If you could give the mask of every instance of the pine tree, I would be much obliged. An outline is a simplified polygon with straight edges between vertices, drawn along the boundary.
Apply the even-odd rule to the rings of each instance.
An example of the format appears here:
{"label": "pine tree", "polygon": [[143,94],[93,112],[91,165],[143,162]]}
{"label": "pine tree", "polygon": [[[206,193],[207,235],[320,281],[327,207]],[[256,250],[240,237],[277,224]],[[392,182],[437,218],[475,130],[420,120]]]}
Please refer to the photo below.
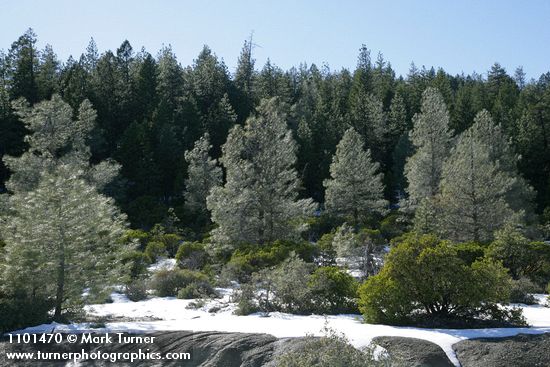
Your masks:
{"label": "pine tree", "polygon": [[54,171],[59,164],[71,165],[75,171],[82,172],[82,178],[86,179],[89,183],[102,189],[118,174],[119,166],[114,162],[107,160],[95,165],[90,165],[90,151],[88,145],[89,136],[95,124],[96,113],[89,101],[84,101],[80,106],[77,119],[72,119],[73,113],[72,108],[62,100],[59,95],[54,95],[50,101],[43,101],[31,108],[25,101],[20,99],[13,104],[16,113],[31,133],[25,139],[29,146],[29,150],[18,157],[5,156],[4,161],[7,167],[13,172],[6,186],[11,192],[30,191],[34,189],[38,183],[42,174]]}
{"label": "pine tree", "polygon": [[205,125],[203,129],[205,131],[209,134],[213,147],[212,155],[217,158],[221,156],[221,148],[231,127],[236,123],[237,117],[230,103],[228,95],[226,93],[216,106],[212,106],[208,111],[208,115],[203,118],[203,122]]}
{"label": "pine tree", "polygon": [[226,170],[226,184],[222,187],[215,187],[207,199],[207,207],[212,213],[212,221],[219,226],[213,232],[213,238],[217,244],[233,245],[241,243],[268,243],[278,239],[296,239],[301,229],[299,225],[300,219],[312,213],[314,209],[311,199],[298,199],[299,182],[295,168],[297,147],[286,124],[286,112],[276,99],[262,100],[255,116],[248,118],[244,127],[238,126],[233,127],[223,148],[223,155],[221,161]]}
{"label": "pine tree", "polygon": [[508,175],[515,178],[513,186],[508,192],[505,198],[511,209],[515,211],[524,211],[526,215],[530,220],[534,220],[534,209],[532,204],[536,193],[523,177],[519,175],[517,167],[520,157],[515,152],[510,140],[503,130],[501,124],[495,124],[490,114],[487,110],[482,110],[477,114],[471,127],[473,135],[477,141],[488,149],[489,158],[491,162],[498,165],[500,169]]}
{"label": "pine tree", "polygon": [[355,228],[359,225],[361,219],[373,213],[384,213],[387,202],[384,198],[383,193],[384,189],[382,181],[382,174],[378,173],[379,164],[372,161],[370,151],[363,148],[364,144],[362,138],[354,129],[350,128],[345,133],[338,145],[330,169],[331,178],[323,182],[326,189],[325,197],[327,210],[340,216],[352,218]]}
{"label": "pine tree", "polygon": [[112,200],[98,193],[96,188],[82,179],[83,174],[75,171],[72,165],[59,165],[52,171],[42,175],[37,185],[32,191],[16,193],[9,198],[9,215],[1,219],[0,224],[2,239],[6,244],[4,249],[5,255],[2,270],[2,290],[7,294],[22,293],[31,299],[37,298],[53,300],[55,305],[54,318],[58,321],[62,319],[62,312],[81,304],[83,291],[88,288],[92,294],[105,294],[112,285],[119,284],[124,278],[126,268],[121,263],[124,253],[131,248],[121,244],[120,240],[125,228],[125,216],[118,211]]}
{"label": "pine tree", "polygon": [[438,199],[440,211],[438,229],[444,237],[457,241],[479,241],[486,242],[491,240],[494,232],[506,223],[518,220],[522,213],[515,212],[510,208],[505,199],[507,195],[513,187],[516,179],[501,169],[498,163],[491,160],[489,147],[482,143],[477,135],[476,126],[472,126],[460,136],[457,144],[443,166],[441,185],[441,193]]}
{"label": "pine tree", "polygon": [[37,69],[39,62],[39,53],[36,47],[36,35],[33,30],[29,28],[23,35],[19,37],[17,41],[12,44],[8,54],[8,64],[10,68],[9,72],[10,76],[10,95],[11,99],[16,99],[22,97],[26,99],[32,104],[38,102],[38,90],[36,80]]}
{"label": "pine tree", "polygon": [[254,67],[255,61],[252,55],[253,45],[251,36],[249,40],[245,41],[240,55],[238,61],[237,67],[234,78],[235,85],[238,91],[236,107],[237,114],[239,118],[239,121],[244,121],[249,115],[253,108],[254,103],[253,92],[255,73]]}
{"label": "pine tree", "polygon": [[38,92],[38,96],[40,100],[47,99],[51,99],[52,95],[58,92],[59,88],[59,76],[60,64],[55,53],[50,45],[46,45],[44,50],[40,56],[40,63],[37,70],[36,80]]}
{"label": "pine tree", "polygon": [[221,186],[222,182],[222,172],[221,168],[217,166],[216,160],[210,158],[209,152],[212,148],[209,139],[208,133],[205,133],[195,144],[193,149],[185,152],[185,159],[188,164],[188,177],[185,182],[186,188],[184,194],[186,209],[193,213],[205,216],[208,214],[206,203],[206,199],[213,187]]}
{"label": "pine tree", "polygon": [[[438,192],[443,163],[448,155],[451,145],[452,132],[448,129],[449,115],[441,94],[434,88],[428,88],[423,92],[421,112],[413,117],[413,129],[410,133],[410,139],[415,149],[415,153],[407,160],[405,167],[405,173],[408,183],[408,207],[413,209],[422,203],[423,208],[429,205]],[[428,223],[435,223],[435,218],[421,218],[417,217],[417,221]],[[433,213],[433,210],[423,210],[422,213]]]}
{"label": "pine tree", "polygon": [[10,174],[2,159],[6,155],[19,156],[25,149],[24,137],[26,133],[26,129],[18,120],[12,108],[8,88],[9,90],[8,70],[6,56],[0,49],[0,192],[3,191],[4,184]]}
{"label": "pine tree", "polygon": [[169,122],[173,121],[174,115],[177,110],[180,101],[184,94],[183,87],[183,71],[174,54],[171,47],[165,47],[159,52],[157,66],[157,95],[159,99],[159,103],[157,107],[157,120],[164,122]]}
{"label": "pine tree", "polygon": [[526,74],[524,71],[522,66],[518,66],[520,67],[517,67],[514,73],[514,80],[520,90],[524,89],[526,85]]}
{"label": "pine tree", "polygon": [[386,130],[387,138],[390,144],[390,147],[395,147],[402,134],[408,130],[407,113],[405,103],[403,98],[399,92],[392,98],[391,103],[390,110],[388,116],[388,125]]}
{"label": "pine tree", "polygon": [[76,61],[71,57],[69,57],[60,74],[60,78],[59,85],[60,93],[63,98],[73,109],[77,109],[78,107],[83,101],[91,96],[91,89],[90,76],[86,69],[83,61]]}

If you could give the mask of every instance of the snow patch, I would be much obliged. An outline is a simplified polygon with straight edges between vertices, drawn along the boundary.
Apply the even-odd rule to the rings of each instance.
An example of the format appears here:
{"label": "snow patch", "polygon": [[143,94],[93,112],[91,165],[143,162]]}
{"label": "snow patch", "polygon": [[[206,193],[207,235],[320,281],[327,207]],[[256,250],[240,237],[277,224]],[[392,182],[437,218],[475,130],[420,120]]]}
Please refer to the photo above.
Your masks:
{"label": "snow patch", "polygon": [[148,267],[148,271],[152,272],[156,272],[160,270],[171,270],[175,268],[176,266],[176,259],[172,258],[162,258],[157,261],[157,262],[153,264]]}
{"label": "snow patch", "polygon": [[[514,336],[521,333],[530,334],[550,333],[550,309],[547,305],[546,295],[534,295],[540,304],[534,305],[515,305],[522,308],[527,321],[534,327],[516,328],[467,329],[430,329],[368,324],[363,323],[360,315],[336,315],[326,316],[318,315],[304,316],[273,312],[267,317],[261,313],[244,316],[234,316],[235,304],[230,302],[232,289],[218,288],[221,298],[207,301],[199,308],[188,308],[189,304],[198,300],[182,300],[171,297],[150,299],[133,303],[122,294],[112,294],[113,303],[87,306],[86,310],[90,315],[132,318],[156,318],[156,321],[107,322],[105,328],[95,329],[88,323],[62,325],[53,323],[25,329],[18,332],[51,332],[54,328],[56,332],[112,331],[139,332],[183,330],[192,331],[207,331],[265,333],[279,337],[302,337],[308,335],[322,336],[325,325],[339,333],[343,333],[356,348],[367,347],[376,336],[396,336],[422,339],[439,345],[455,365],[460,366],[452,345],[463,340],[475,338],[490,338]],[[209,312],[214,306],[220,310],[214,313]],[[379,356],[383,356],[383,351],[378,349]]]}

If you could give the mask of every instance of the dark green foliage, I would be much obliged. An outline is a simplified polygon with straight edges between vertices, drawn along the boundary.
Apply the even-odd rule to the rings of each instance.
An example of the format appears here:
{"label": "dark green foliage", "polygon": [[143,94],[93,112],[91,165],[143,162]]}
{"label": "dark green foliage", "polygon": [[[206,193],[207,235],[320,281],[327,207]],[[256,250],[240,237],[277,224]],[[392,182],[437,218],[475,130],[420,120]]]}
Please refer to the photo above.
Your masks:
{"label": "dark green foliage", "polygon": [[[94,163],[109,157],[116,159],[122,166],[123,184],[116,200],[128,214],[133,228],[150,228],[164,218],[168,207],[180,205],[187,168],[183,155],[202,134],[209,132],[212,140],[214,157],[218,158],[230,128],[250,117],[262,98],[277,97],[288,106],[288,122],[298,146],[296,167],[303,185],[300,189],[301,198],[311,197],[321,204],[324,200],[323,180],[329,178],[329,167],[338,142],[348,127],[355,126],[365,139],[384,175],[385,199],[395,204],[398,194],[408,185],[402,172],[406,157],[412,154],[408,133],[413,115],[420,110],[422,93],[429,87],[437,88],[449,110],[449,127],[459,134],[470,127],[476,114],[486,108],[512,141],[512,149],[522,157],[518,163],[520,172],[536,191],[538,212],[550,204],[550,82],[547,74],[527,83],[520,69],[513,78],[498,64],[492,65],[485,78],[478,74],[452,76],[440,69],[411,67],[409,74],[400,78],[380,53],[376,61],[371,60],[371,51],[365,46],[361,47],[356,69],[334,71],[314,65],[283,70],[269,61],[259,70],[255,70],[252,38],[245,42],[234,74],[208,47],[204,47],[191,66],[180,65],[171,48],[166,46],[155,56],[144,50],[136,52],[127,40],[115,50],[99,53],[93,38],[82,56],[60,62],[51,46],[37,50],[37,37],[30,28],[0,55],[0,156],[9,155],[17,156],[26,148],[23,139],[25,130],[11,110],[11,101],[24,96],[32,105],[57,93],[75,110],[87,98],[98,112],[98,126],[92,133],[90,144]],[[183,224],[198,233],[206,232],[203,217],[182,214]],[[9,171],[0,163],[0,189],[9,177]],[[339,224],[326,230],[309,232],[313,241]]]}
{"label": "dark green foliage", "polygon": [[140,250],[144,250],[148,241],[150,238],[150,234],[142,230],[135,230],[129,229],[131,230],[126,231],[122,239],[122,242],[127,243],[136,242],[138,245],[138,249]]}
{"label": "dark green foliage", "polygon": [[0,313],[2,316],[0,319],[0,333],[11,331],[34,325],[39,325],[48,322],[51,317],[48,312],[53,308],[54,304],[53,299],[34,298],[25,297],[24,295],[5,296],[7,295],[0,294]]}
{"label": "dark green foliage", "polygon": [[406,232],[407,228],[407,224],[405,220],[401,214],[397,212],[393,212],[386,216],[380,223],[380,233],[385,239],[390,240],[396,237],[400,236]]}
{"label": "dark green foliage", "polygon": [[477,260],[481,260],[485,255],[485,253],[487,246],[479,243],[473,242],[467,242],[465,243],[460,243],[455,245],[454,244],[457,256],[467,265],[471,265],[473,263]]}
{"label": "dark green foliage", "polygon": [[159,257],[163,257],[167,255],[166,246],[163,242],[157,241],[150,241],[147,245],[145,249],[144,253],[146,257],[149,261],[150,263],[154,263]]}
{"label": "dark green foliage", "polygon": [[510,292],[510,279],[505,268],[499,263],[487,259],[477,260],[470,265],[466,264],[458,255],[454,245],[429,235],[410,234],[393,248],[387,256],[385,265],[379,274],[370,278],[359,288],[359,307],[367,322],[373,323],[437,325],[442,326],[463,326],[480,324],[524,324],[521,313],[500,309],[498,303],[507,303]]}
{"label": "dark green foliage", "polygon": [[131,279],[135,279],[141,276],[146,273],[148,265],[151,263],[150,258],[143,252],[137,250],[128,252],[127,256],[123,259],[123,263],[131,262],[130,269],[130,275]]}
{"label": "dark green foliage", "polygon": [[334,232],[330,232],[332,233],[327,233],[322,236],[316,243],[317,249],[318,254],[316,260],[318,262],[323,266],[327,266],[334,265],[336,259],[337,253],[336,255],[336,250],[333,245],[333,242],[335,234]]}
{"label": "dark green foliage", "polygon": [[208,261],[208,255],[206,250],[205,245],[199,242],[183,242],[179,247],[175,257],[180,267],[194,270],[203,268]]}
{"label": "dark green foliage", "polygon": [[320,267],[315,270],[309,279],[308,286],[311,290],[313,307],[316,313],[330,314],[345,313],[356,313],[357,309],[356,300],[355,300],[358,284],[354,278],[337,267],[331,266],[326,267]]}
{"label": "dark green foliage", "polygon": [[167,211],[167,207],[161,203],[158,199],[150,195],[147,195],[139,197],[127,205],[128,206],[124,209],[135,228],[151,228],[154,224],[162,221],[165,216]]}
{"label": "dark green foliage", "polygon": [[155,241],[163,244],[168,256],[171,257],[175,257],[176,254],[182,241],[182,237],[175,233],[164,233],[168,230],[161,225],[156,224],[150,232],[151,237],[151,241]]}
{"label": "dark green foliage", "polygon": [[164,269],[156,272],[152,277],[150,286],[154,290],[156,295],[160,297],[177,296],[180,291],[193,284],[199,288],[190,288],[182,294],[187,295],[193,294],[195,290],[205,289],[206,285],[203,284],[209,284],[209,280],[207,276],[201,272],[184,269],[164,270]]}
{"label": "dark green foliage", "polygon": [[550,244],[542,242],[532,242],[519,231],[512,228],[506,228],[497,233],[495,241],[487,248],[487,256],[492,259],[502,262],[505,267],[509,269],[511,275],[514,279],[518,279],[524,276],[529,278],[543,287],[550,279]]}
{"label": "dark green foliage", "polygon": [[315,246],[307,242],[301,242],[297,243],[286,241],[278,241],[267,245],[250,245],[242,246],[235,250],[226,266],[225,272],[227,276],[233,280],[246,281],[250,278],[251,274],[261,269],[277,265],[286,259],[293,252],[306,261],[311,262],[315,254]]}

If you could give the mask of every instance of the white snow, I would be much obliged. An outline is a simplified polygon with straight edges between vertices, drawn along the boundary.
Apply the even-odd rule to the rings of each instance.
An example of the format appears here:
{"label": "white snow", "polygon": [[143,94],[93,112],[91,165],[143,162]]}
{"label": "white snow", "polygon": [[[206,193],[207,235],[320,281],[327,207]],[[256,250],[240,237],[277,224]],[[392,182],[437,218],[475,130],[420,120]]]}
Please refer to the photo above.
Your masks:
{"label": "white snow", "polygon": [[[137,302],[131,302],[124,295],[113,294],[113,303],[87,306],[86,310],[90,315],[101,316],[124,317],[144,321],[116,322],[106,323],[105,328],[93,330],[106,331],[122,331],[139,332],[176,330],[199,331],[214,331],[260,333],[267,333],[279,337],[299,337],[308,334],[321,336],[325,323],[337,332],[345,335],[353,345],[359,348],[369,345],[375,336],[399,336],[423,339],[439,345],[455,365],[460,365],[451,345],[463,340],[473,338],[514,336],[521,333],[530,334],[550,333],[550,309],[547,305],[546,295],[535,295],[539,305],[517,305],[523,309],[528,322],[533,327],[523,328],[461,329],[429,329],[368,324],[362,323],[359,315],[346,315],[324,316],[316,315],[302,316],[280,313],[271,313],[268,318],[261,314],[254,314],[246,316],[237,316],[233,314],[236,305],[229,302],[231,289],[217,289],[224,296],[220,299],[209,301],[199,309],[186,308],[193,300],[181,300],[173,298],[154,298]],[[54,327],[56,331],[67,331],[76,332],[90,330],[92,325],[84,323],[71,325],[47,324],[25,329],[17,332],[51,332]],[[211,314],[207,311],[213,307],[221,307],[220,311]]]}
{"label": "white snow", "polygon": [[151,272],[155,272],[161,270],[171,270],[175,268],[176,264],[176,259],[172,258],[161,258],[155,263],[149,266],[148,269]]}

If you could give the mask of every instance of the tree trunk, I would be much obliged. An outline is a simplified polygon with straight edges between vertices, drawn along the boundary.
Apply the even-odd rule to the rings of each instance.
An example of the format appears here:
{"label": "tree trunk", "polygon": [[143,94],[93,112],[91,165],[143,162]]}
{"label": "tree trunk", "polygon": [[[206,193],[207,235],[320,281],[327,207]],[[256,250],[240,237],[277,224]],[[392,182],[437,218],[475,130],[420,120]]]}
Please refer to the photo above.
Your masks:
{"label": "tree trunk", "polygon": [[55,309],[53,318],[57,321],[61,321],[61,313],[63,306],[63,299],[65,295],[65,234],[62,228],[60,231],[62,240],[60,241],[58,257],[57,270],[57,289],[55,295]]}
{"label": "tree trunk", "polygon": [[57,283],[56,281],[57,286],[55,304],[54,320],[59,321],[61,320],[61,316],[63,300],[64,296],[65,276],[65,260],[64,245],[61,245],[59,252],[58,266],[57,271]]}

